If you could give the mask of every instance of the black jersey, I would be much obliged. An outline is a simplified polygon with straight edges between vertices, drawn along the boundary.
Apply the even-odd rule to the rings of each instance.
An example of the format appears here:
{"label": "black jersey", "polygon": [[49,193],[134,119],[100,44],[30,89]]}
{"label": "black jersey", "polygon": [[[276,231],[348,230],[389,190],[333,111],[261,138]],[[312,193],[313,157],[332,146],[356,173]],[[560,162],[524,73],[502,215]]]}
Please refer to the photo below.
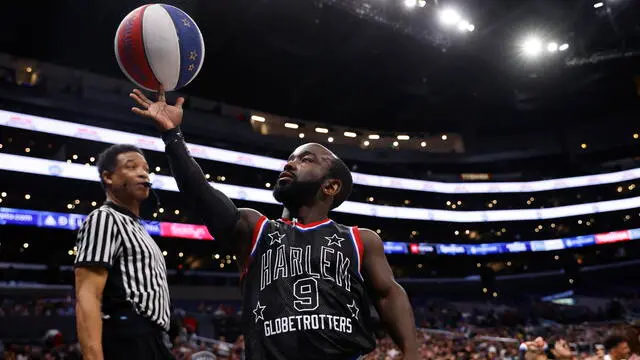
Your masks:
{"label": "black jersey", "polygon": [[341,225],[329,219],[311,224],[301,224],[283,219],[272,221],[263,216],[258,222],[253,234],[251,254],[243,273],[242,283],[243,297],[243,330],[246,337],[247,359],[256,360],[271,359],[301,359],[344,360],[358,357],[373,350],[375,346],[375,337],[367,325],[370,318],[371,303],[367,296],[360,269],[364,251],[358,228]]}

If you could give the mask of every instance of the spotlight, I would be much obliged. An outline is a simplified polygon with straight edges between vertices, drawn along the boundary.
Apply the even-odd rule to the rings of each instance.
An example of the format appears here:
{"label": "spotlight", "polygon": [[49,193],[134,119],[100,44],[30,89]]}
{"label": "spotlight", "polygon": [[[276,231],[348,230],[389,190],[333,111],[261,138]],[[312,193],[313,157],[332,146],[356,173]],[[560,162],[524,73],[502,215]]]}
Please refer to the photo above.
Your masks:
{"label": "spotlight", "polygon": [[371,140],[376,140],[380,139],[380,135],[376,134],[371,134],[367,137]]}
{"label": "spotlight", "polygon": [[552,53],[557,51],[559,46],[558,45],[558,44],[554,42],[550,42],[547,46],[547,50]]}
{"label": "spotlight", "polygon": [[299,125],[295,123],[290,123],[288,122],[283,125],[287,128],[294,129],[298,129],[299,127]]}
{"label": "spotlight", "polygon": [[334,139],[333,137],[329,137],[328,140],[329,143],[331,143],[335,140]]}
{"label": "spotlight", "polygon": [[452,9],[446,9],[440,12],[440,20],[443,24],[448,25],[452,25],[456,24],[460,21],[461,17],[459,13],[456,11]]}
{"label": "spotlight", "polygon": [[367,140],[366,139],[363,143],[363,147],[364,146],[366,147],[370,145],[370,142]]}
{"label": "spotlight", "polygon": [[417,5],[418,1],[416,0],[405,0],[404,2],[405,6],[410,7],[415,7]]}
{"label": "spotlight", "polygon": [[539,55],[542,50],[542,43],[540,39],[536,37],[528,37],[522,44],[522,51],[523,51],[525,55],[532,57]]}
{"label": "spotlight", "polygon": [[317,127],[315,129],[316,132],[321,133],[325,133],[325,134],[329,132],[329,130],[327,128]]}
{"label": "spotlight", "polygon": [[467,28],[467,31],[472,32],[475,30],[475,25],[471,24],[469,24]]}
{"label": "spotlight", "polygon": [[561,45],[560,44],[559,49],[561,51],[565,51],[569,48],[569,44],[565,43]]}
{"label": "spotlight", "polygon": [[418,2],[418,6],[421,7],[425,7],[427,3],[426,0],[419,0]]}
{"label": "spotlight", "polygon": [[302,139],[303,138],[305,137],[305,134],[303,133],[299,133],[298,137]]}
{"label": "spotlight", "polygon": [[602,2],[597,2],[592,6],[595,8],[599,8],[604,6],[604,3]]}
{"label": "spotlight", "polygon": [[410,136],[408,135],[398,135],[397,138],[399,140],[409,140],[410,138]]}
{"label": "spotlight", "polygon": [[467,21],[463,20],[459,22],[458,22],[457,26],[459,31],[470,31],[468,30],[471,24]]}
{"label": "spotlight", "polygon": [[251,118],[252,121],[260,122],[264,122],[266,121],[265,117],[260,116],[256,115],[252,115]]}

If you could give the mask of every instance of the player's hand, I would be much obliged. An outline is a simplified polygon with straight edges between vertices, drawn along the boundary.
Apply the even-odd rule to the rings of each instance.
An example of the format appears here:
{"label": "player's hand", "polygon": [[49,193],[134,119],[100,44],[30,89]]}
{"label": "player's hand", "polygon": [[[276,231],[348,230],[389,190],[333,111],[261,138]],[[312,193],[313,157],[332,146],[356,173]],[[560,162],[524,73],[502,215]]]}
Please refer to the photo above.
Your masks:
{"label": "player's hand", "polygon": [[183,105],[185,100],[183,97],[179,97],[176,101],[175,105],[171,105],[167,104],[164,88],[161,87],[158,92],[158,96],[157,101],[153,102],[146,97],[140,90],[135,89],[128,95],[141,107],[132,107],[131,111],[138,115],[144,116],[153,119],[156,125],[160,131],[167,131],[179,126],[182,122],[183,116]]}

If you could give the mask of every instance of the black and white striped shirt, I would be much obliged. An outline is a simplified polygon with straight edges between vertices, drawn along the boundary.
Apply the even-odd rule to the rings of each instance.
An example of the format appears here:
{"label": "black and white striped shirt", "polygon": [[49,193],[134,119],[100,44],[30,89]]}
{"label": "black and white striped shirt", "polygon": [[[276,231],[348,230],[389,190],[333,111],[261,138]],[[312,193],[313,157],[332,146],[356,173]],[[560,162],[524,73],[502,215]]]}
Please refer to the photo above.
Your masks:
{"label": "black and white striped shirt", "polygon": [[165,261],[162,252],[135,215],[127,209],[118,206],[108,201],[104,205],[90,213],[79,230],[77,240],[77,255],[74,266],[101,266],[107,268],[109,272],[103,293],[102,312],[106,315],[119,310],[133,309],[139,314],[168,331],[170,323],[170,295],[167,282]]}

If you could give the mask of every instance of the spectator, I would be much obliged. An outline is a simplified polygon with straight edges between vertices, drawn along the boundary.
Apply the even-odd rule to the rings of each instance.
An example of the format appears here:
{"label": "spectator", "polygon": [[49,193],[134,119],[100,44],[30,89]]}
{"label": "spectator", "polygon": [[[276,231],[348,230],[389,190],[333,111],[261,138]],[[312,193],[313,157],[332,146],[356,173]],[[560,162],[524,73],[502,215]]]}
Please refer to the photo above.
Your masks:
{"label": "spectator", "polygon": [[608,354],[610,360],[621,360],[628,359],[630,354],[630,350],[628,342],[625,337],[618,335],[611,335],[605,340],[604,345]]}

